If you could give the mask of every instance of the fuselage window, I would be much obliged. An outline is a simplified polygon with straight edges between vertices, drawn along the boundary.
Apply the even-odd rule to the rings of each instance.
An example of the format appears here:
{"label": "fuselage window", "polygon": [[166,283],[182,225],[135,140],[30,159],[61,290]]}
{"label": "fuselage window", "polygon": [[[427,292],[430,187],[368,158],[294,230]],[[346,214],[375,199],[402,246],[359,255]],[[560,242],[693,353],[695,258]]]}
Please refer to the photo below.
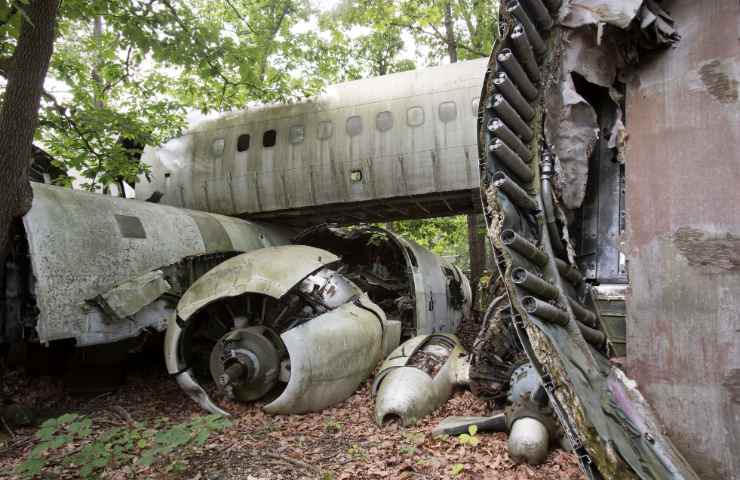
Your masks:
{"label": "fuselage window", "polygon": [[330,138],[333,134],[333,123],[330,121],[323,121],[319,122],[317,132],[317,138],[320,140],[325,140]]}
{"label": "fuselage window", "polygon": [[376,114],[376,127],[380,132],[384,132],[390,130],[393,126],[393,114],[389,111],[384,111]]}
{"label": "fuselage window", "polygon": [[277,138],[277,133],[275,129],[271,129],[264,132],[263,137],[263,147],[267,148],[275,146]]}
{"label": "fuselage window", "polygon": [[346,130],[347,134],[351,137],[358,135],[362,132],[362,117],[355,115],[347,118],[346,125]]}
{"label": "fuselage window", "polygon": [[478,114],[479,102],[479,97],[475,97],[472,101],[471,103],[472,115],[476,118]]}
{"label": "fuselage window", "polygon": [[425,121],[423,108],[419,106],[415,106],[408,109],[407,114],[407,122],[408,126],[413,127],[417,127],[422,125]]}
{"label": "fuselage window", "polygon": [[303,125],[296,125],[290,127],[289,132],[289,144],[299,144],[303,143],[305,134],[305,129]]}
{"label": "fuselage window", "polygon": [[439,108],[439,118],[442,122],[446,123],[451,122],[455,120],[457,116],[457,110],[455,102],[451,101],[440,103]]}
{"label": "fuselage window", "polygon": [[237,144],[237,151],[239,152],[243,152],[248,150],[250,146],[250,142],[251,138],[249,134],[243,134],[238,137]]}
{"label": "fuselage window", "polygon": [[219,157],[223,155],[225,142],[224,138],[220,138],[215,140],[214,140],[211,146],[211,152],[214,157]]}

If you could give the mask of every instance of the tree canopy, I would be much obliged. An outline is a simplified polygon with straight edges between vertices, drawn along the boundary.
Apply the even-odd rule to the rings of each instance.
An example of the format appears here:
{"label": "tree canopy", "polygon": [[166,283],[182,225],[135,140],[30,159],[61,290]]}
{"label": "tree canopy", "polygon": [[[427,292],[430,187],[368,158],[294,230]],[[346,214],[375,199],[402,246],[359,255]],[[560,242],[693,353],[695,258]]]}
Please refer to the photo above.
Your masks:
{"label": "tree canopy", "polygon": [[[83,178],[85,188],[96,189],[122,181],[132,184],[147,168],[137,160],[144,145],[156,145],[183,132],[189,111],[208,113],[242,108],[251,103],[291,101],[313,95],[330,83],[390,73],[488,54],[496,35],[497,0],[358,0],[342,0],[329,10],[319,8],[308,0],[67,0],[58,4],[55,45],[42,95],[35,141],[52,155],[60,167]],[[0,92],[4,94],[7,79],[13,70],[13,57],[29,6],[36,0],[0,0]],[[398,223],[402,232],[432,246],[446,255],[462,254],[465,237],[453,232],[460,220]]]}
{"label": "tree canopy", "polygon": [[[396,72],[439,63],[448,51],[444,29],[444,9],[449,5],[454,17],[455,40],[460,59],[486,55],[495,36],[495,2],[491,0],[415,1],[406,0],[358,1],[345,0],[326,12],[318,9],[307,0],[128,0],[100,1],[65,0],[60,6],[56,40],[43,99],[37,140],[65,169],[78,171],[90,188],[105,186],[122,179],[132,183],[146,168],[135,160],[144,144],[158,144],[182,132],[187,112],[194,109],[205,113],[240,108],[252,102],[288,101],[315,94],[328,83]],[[13,52],[28,0],[0,0],[0,75],[7,76],[7,66]]]}

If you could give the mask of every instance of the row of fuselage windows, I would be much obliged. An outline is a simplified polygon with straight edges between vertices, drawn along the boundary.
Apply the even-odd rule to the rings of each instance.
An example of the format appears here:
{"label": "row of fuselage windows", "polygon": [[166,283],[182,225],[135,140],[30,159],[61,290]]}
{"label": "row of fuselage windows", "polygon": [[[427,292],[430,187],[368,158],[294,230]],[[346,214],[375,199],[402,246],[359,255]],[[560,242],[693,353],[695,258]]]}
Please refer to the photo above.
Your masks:
{"label": "row of fuselage windows", "polygon": [[[453,101],[447,101],[439,104],[438,111],[439,120],[444,123],[453,122],[457,117],[457,104]],[[424,109],[418,105],[408,109],[406,113],[406,124],[412,128],[422,126],[425,121]],[[381,132],[390,131],[394,126],[393,112],[388,111],[378,112],[375,118],[375,128]],[[345,130],[348,136],[353,137],[361,134],[363,129],[363,118],[357,114],[346,118]],[[293,145],[302,144],[305,139],[305,125],[294,125],[288,129],[288,142]],[[318,122],[317,140],[326,140],[332,137],[334,132],[334,123],[329,120]],[[271,129],[263,132],[262,141],[263,148],[270,148],[275,146],[277,142],[277,130]],[[240,135],[237,140],[237,152],[243,152],[249,150],[251,142],[251,135],[246,133]],[[222,155],[224,148],[224,138],[214,140],[212,147],[212,153],[216,156]],[[471,109],[473,116],[477,115],[478,101],[476,97],[471,104]]]}

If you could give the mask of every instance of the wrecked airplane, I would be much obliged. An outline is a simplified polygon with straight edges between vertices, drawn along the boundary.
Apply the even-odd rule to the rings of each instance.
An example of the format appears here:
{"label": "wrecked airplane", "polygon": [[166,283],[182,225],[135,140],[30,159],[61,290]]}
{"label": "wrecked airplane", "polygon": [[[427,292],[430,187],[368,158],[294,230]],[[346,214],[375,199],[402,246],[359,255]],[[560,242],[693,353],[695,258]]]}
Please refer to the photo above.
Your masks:
{"label": "wrecked airplane", "polygon": [[[683,456],[693,455],[707,478],[729,478],[736,458],[736,426],[717,428],[718,419],[735,419],[737,369],[725,358],[682,372],[690,354],[662,346],[655,357],[644,354],[659,333],[649,320],[632,313],[638,327],[628,334],[639,361],[646,360],[650,401],[678,413],[667,435],[644,397],[620,367],[627,352],[626,303],[630,279],[620,237],[627,232],[625,199],[630,177],[625,163],[630,90],[645,153],[676,120],[683,122],[668,144],[706,146],[700,135],[732,137],[738,120],[723,109],[737,101],[735,45],[705,33],[717,22],[729,32],[735,11],[716,2],[675,2],[701,52],[679,45],[670,61],[630,80],[643,56],[679,41],[672,18],[653,0],[509,0],[501,11],[501,37],[486,67],[481,61],[438,67],[431,76],[409,72],[338,88],[333,98],[277,110],[241,113],[199,127],[146,155],[154,180],[137,185],[138,197],[175,205],[302,226],[333,220],[344,224],[476,211],[479,192],[500,275],[479,336],[470,354],[469,381],[473,391],[502,408],[489,419],[455,419],[446,432],[461,433],[471,424],[509,433],[512,457],[535,464],[560,436],[575,451],[588,478],[698,478]],[[433,286],[426,285],[424,256],[391,234],[324,227],[304,233],[299,242],[321,250],[303,250],[287,246],[292,235],[272,226],[141,203],[122,204],[96,220],[78,202],[73,209],[56,209],[45,187],[37,186],[35,210],[4,273],[4,339],[37,336],[40,342],[72,337],[81,345],[131,336],[168,318],[168,369],[195,400],[212,411],[220,411],[198,380],[209,377],[223,396],[239,400],[263,399],[303,411],[338,400],[369,368],[363,360],[350,364],[351,380],[339,385],[333,370],[328,370],[326,393],[310,389],[311,368],[295,335],[321,336],[315,325],[337,321],[341,336],[363,331],[367,342],[355,346],[374,362],[404,339],[421,344],[458,324],[468,299],[463,275],[439,262]],[[733,235],[714,241],[715,226],[683,230],[675,249],[664,238],[673,225],[647,228],[662,210],[634,223],[643,234],[634,258],[646,260],[637,270],[640,306],[651,305],[652,278],[663,266],[649,261],[696,251],[701,242],[717,242],[725,263],[711,259],[699,267],[734,270]],[[395,372],[420,372],[417,399],[444,367],[452,372],[454,342],[425,344],[432,363],[409,365],[412,348],[391,354],[377,382],[378,399]],[[698,297],[710,291],[725,298],[737,289],[726,276],[700,278],[710,289],[685,288],[680,292],[694,301],[689,313],[675,312],[673,294],[665,296],[665,309],[685,321],[659,323],[689,341],[696,338],[690,314],[707,305]],[[671,203],[684,195],[664,189],[658,199],[646,179],[664,173],[644,161],[632,179],[642,207],[656,201],[677,224],[682,222]],[[290,281],[259,276],[247,266],[260,261],[272,265],[258,248],[275,246],[296,260]],[[660,179],[682,190],[725,188],[712,205],[723,203],[737,189],[731,174],[722,179],[700,174]],[[61,227],[46,232],[34,222],[63,222],[74,208],[80,213],[78,232],[65,237]],[[115,235],[114,264],[76,253],[110,248],[101,242],[109,230]],[[210,291],[208,283],[221,284],[229,268],[245,271],[232,294]],[[684,171],[697,172],[705,152],[672,150]],[[689,195],[676,209],[711,216],[717,225],[726,225]],[[670,402],[683,395],[712,407],[713,417]],[[714,161],[733,172],[736,150],[714,149]],[[683,99],[713,114],[679,119]],[[712,379],[710,395],[690,382],[696,371]],[[194,239],[178,239],[171,255],[166,233],[181,229]],[[157,238],[142,251],[130,239],[144,239],[151,228]],[[445,375],[435,404],[458,378]],[[45,266],[55,248],[66,253],[56,265]],[[316,361],[343,358],[348,352],[339,348]],[[404,405],[388,415],[422,416]],[[102,215],[106,201],[84,197]],[[715,428],[697,435],[697,424],[710,420]],[[322,297],[330,288],[338,292],[335,304]],[[696,278],[677,267],[681,282]],[[720,355],[732,356],[734,346],[724,344]],[[215,265],[210,281],[196,281]],[[737,330],[724,318],[721,332]],[[381,400],[379,424],[388,416]],[[160,215],[176,218],[150,225]],[[393,107],[385,107],[385,85]],[[653,99],[642,107],[636,97]],[[704,84],[712,98],[700,96]],[[476,158],[482,169],[478,186]]]}
{"label": "wrecked airplane", "polygon": [[231,400],[252,401],[269,394],[275,398],[263,407],[269,413],[302,413],[320,410],[347,398],[400,341],[423,332],[451,332],[470,314],[471,298],[468,280],[459,269],[415,243],[376,227],[342,227],[321,225],[300,233],[293,241],[295,245],[255,251],[227,260],[200,278],[182,297],[169,328],[165,348],[168,370],[191,397],[208,411],[224,413],[194,380],[195,363],[208,359],[212,380]]}
{"label": "wrecked airplane", "polygon": [[79,347],[118,342],[138,336],[147,329],[163,331],[169,314],[174,311],[177,300],[198,277],[227,258],[241,252],[290,243],[290,230],[223,216],[32,183],[34,196],[32,208],[15,230],[14,249],[4,267],[4,309],[0,343],[9,344],[23,339],[44,344],[54,341],[71,340]]}
{"label": "wrecked airplane", "polygon": [[224,413],[200,385],[209,378],[224,397],[238,401],[251,401],[273,395],[265,410],[271,413],[300,413],[319,410],[347,398],[401,340],[421,333],[453,331],[470,312],[471,292],[466,276],[456,267],[416,244],[376,227],[315,227],[296,236],[294,230],[219,215],[35,184],[33,207],[16,232],[15,248],[4,267],[2,344],[66,342],[82,347],[124,342],[150,332],[165,332],[166,367],[186,393],[208,411]]}

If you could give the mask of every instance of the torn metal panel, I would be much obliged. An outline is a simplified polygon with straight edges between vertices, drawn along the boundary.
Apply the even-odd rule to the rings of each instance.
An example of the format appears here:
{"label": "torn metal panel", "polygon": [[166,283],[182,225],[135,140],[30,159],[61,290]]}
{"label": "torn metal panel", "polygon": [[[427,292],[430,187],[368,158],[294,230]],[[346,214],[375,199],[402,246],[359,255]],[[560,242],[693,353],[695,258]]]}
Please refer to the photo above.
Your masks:
{"label": "torn metal panel", "polygon": [[[131,309],[120,305],[113,308],[134,319],[134,322],[112,322],[100,308],[87,302],[131,280],[156,270],[170,272],[167,268],[191,258],[216,254],[233,254],[243,248],[255,248],[287,242],[286,230],[236,219],[133,200],[124,199],[33,183],[34,196],[32,208],[23,220],[35,282],[33,292],[38,313],[36,324],[39,342],[75,338],[78,346],[112,342],[137,335],[152,322],[137,324]],[[151,296],[149,292],[134,303],[140,304]]]}
{"label": "torn metal panel", "polygon": [[103,309],[109,321],[119,321],[124,320],[134,315],[145,306],[151,303],[172,288],[164,277],[164,273],[159,269],[127,281],[100,295],[93,300],[97,304]]}
{"label": "torn metal panel", "polygon": [[577,209],[581,204],[585,196],[588,177],[588,161],[592,153],[599,135],[596,113],[593,108],[576,90],[571,75],[567,72],[562,72],[560,83],[546,99],[545,135],[548,142],[553,145],[558,162],[559,183],[562,203],[567,209]]}
{"label": "torn metal panel", "polygon": [[640,31],[641,37],[640,46],[646,49],[653,49],[660,46],[672,44],[680,40],[680,36],[674,26],[675,23],[672,17],[664,10],[659,5],[655,0],[646,0],[641,8],[640,15]]}
{"label": "torn metal panel", "polygon": [[[565,208],[573,210],[581,206],[585,197],[589,171],[589,161],[600,137],[608,137],[610,149],[616,147],[624,137],[623,130],[622,113],[618,103],[619,95],[613,87],[617,77],[618,69],[625,65],[611,37],[607,37],[599,45],[596,33],[588,28],[574,30],[564,30],[561,37],[562,47],[559,57],[559,82],[548,86],[545,93],[545,137],[557,156],[558,186],[560,200]],[[574,80],[574,74],[591,84],[609,89],[617,115],[610,120],[610,124],[602,126],[593,105],[583,96]]]}
{"label": "torn metal panel", "polygon": [[376,317],[376,313],[361,306],[370,302],[366,295],[359,300],[359,306],[347,302],[340,307],[286,332],[281,335],[290,359],[290,380],[278,398],[264,406],[265,412],[277,414],[304,413],[322,410],[349,397],[370,374],[382,357],[383,319]]}
{"label": "torn metal panel", "polygon": [[467,277],[455,266],[439,256],[414,242],[381,228],[363,225],[350,227],[323,224],[306,230],[294,238],[294,243],[311,245],[328,250],[341,257],[341,271],[364,291],[392,318],[402,322],[402,338],[409,338],[419,334],[428,334],[436,332],[454,332],[461,323],[471,312],[472,295]]}
{"label": "torn metal panel", "polygon": [[563,3],[559,12],[559,21],[562,26],[576,28],[588,25],[608,24],[622,29],[626,29],[639,12],[644,0],[570,0]]}
{"label": "torn metal panel", "polygon": [[222,263],[210,271],[193,284],[183,296],[178,305],[178,314],[185,322],[195,313],[214,301],[227,297],[234,297],[247,293],[265,294],[278,300],[299,282],[310,274],[329,264],[337,261],[339,257],[327,251],[307,246],[286,245],[264,249],[237,256]]}

